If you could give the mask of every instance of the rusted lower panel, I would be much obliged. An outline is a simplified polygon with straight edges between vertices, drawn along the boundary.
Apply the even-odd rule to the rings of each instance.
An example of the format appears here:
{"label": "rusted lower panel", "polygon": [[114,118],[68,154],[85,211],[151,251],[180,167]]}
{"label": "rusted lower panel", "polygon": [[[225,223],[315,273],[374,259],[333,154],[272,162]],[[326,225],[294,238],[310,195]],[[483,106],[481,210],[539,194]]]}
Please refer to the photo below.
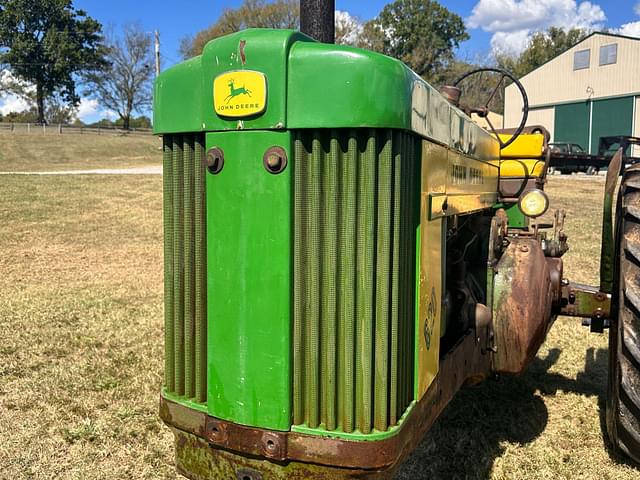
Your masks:
{"label": "rusted lower panel", "polygon": [[515,238],[511,242],[498,264],[495,280],[494,323],[496,353],[494,357],[494,368],[496,372],[520,374],[533,359],[546,336],[548,330],[555,318],[551,308],[560,301],[560,290],[558,282],[562,275],[562,262],[558,259],[546,259],[537,239]]}
{"label": "rusted lower panel", "polygon": [[477,339],[471,331],[444,357],[438,374],[425,395],[412,409],[398,434],[381,441],[352,441],[308,435],[294,432],[279,432],[252,428],[223,421],[161,398],[160,416],[176,432],[178,469],[185,475],[195,480],[227,478],[245,478],[237,476],[239,472],[252,471],[247,479],[348,478],[388,478],[392,472],[415,447],[456,392],[467,382],[477,382],[490,373],[490,355],[481,353],[486,338]]}
{"label": "rusted lower panel", "polygon": [[174,428],[176,450],[176,469],[183,475],[192,480],[219,480],[223,479],[236,480],[334,480],[363,478],[381,480],[390,479],[392,473],[373,470],[355,469],[342,469],[297,462],[276,462],[260,458],[245,456],[210,445],[207,441],[197,436]]}

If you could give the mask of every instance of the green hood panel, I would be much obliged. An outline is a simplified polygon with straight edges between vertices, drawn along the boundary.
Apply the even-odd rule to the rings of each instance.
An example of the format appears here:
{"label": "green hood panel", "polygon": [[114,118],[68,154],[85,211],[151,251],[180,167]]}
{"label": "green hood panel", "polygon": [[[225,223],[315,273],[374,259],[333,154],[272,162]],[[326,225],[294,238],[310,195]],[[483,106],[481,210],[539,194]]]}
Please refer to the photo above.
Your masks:
{"label": "green hood panel", "polygon": [[422,81],[401,62],[386,56],[365,50],[348,47],[315,43],[293,45],[289,59],[289,70],[288,91],[289,103],[288,128],[345,128],[362,127],[411,129],[411,100],[414,81]]}
{"label": "green hood panel", "polygon": [[[495,138],[471,121],[459,110],[451,105],[431,86],[398,60],[370,51],[344,46],[319,43],[299,32],[291,30],[249,29],[210,41],[201,55],[166,70],[156,79],[154,101],[154,130],[157,134],[207,131],[322,128],[388,128],[408,130],[481,160],[498,160],[498,144]],[[213,109],[213,79],[224,73],[236,70],[251,70],[261,72],[266,76],[267,90],[266,108],[264,112],[240,119],[221,117]],[[254,100],[248,95],[242,97],[247,102]]]}
{"label": "green hood panel", "polygon": [[[169,133],[247,129],[282,129],[287,128],[350,127],[411,128],[410,110],[412,85],[418,77],[401,62],[383,55],[355,48],[318,43],[299,32],[287,30],[250,29],[210,41],[201,55],[169,69],[161,74],[155,85],[154,127],[156,133]],[[240,128],[238,119],[222,118],[215,113],[213,105],[213,80],[223,72],[246,69],[263,72],[267,78],[267,108],[263,114],[242,119]]]}
{"label": "green hood panel", "polygon": [[216,39],[208,43],[201,55],[168,69],[159,76],[155,83],[154,96],[154,133],[172,133],[202,131],[238,130],[238,120],[222,118],[215,113],[213,103],[213,81],[219,75],[230,70],[255,70],[263,72],[267,78],[267,108],[264,113],[253,118],[242,119],[243,129],[283,129],[286,121],[286,81],[289,51],[294,42],[313,42],[312,39],[298,32],[287,30],[250,29]]}

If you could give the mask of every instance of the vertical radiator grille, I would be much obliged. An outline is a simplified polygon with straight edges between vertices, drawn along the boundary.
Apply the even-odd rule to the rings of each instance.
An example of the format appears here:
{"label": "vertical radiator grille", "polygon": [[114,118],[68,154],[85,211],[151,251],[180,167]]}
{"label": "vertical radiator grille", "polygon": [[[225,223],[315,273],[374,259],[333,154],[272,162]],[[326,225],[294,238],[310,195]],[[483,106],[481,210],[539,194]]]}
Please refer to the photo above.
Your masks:
{"label": "vertical radiator grille", "polygon": [[413,399],[413,373],[416,229],[419,219],[419,170],[416,163],[416,142],[413,136],[399,131],[354,129],[298,131],[295,140],[293,379],[293,424],[333,431],[369,433],[373,430],[384,431],[395,425]]}
{"label": "vertical radiator grille", "polygon": [[199,134],[177,134],[163,136],[164,268],[165,328],[165,387],[167,392],[200,402],[206,402],[206,365],[207,339],[206,330],[206,233],[205,200],[205,173],[202,161],[204,154],[204,136]]}

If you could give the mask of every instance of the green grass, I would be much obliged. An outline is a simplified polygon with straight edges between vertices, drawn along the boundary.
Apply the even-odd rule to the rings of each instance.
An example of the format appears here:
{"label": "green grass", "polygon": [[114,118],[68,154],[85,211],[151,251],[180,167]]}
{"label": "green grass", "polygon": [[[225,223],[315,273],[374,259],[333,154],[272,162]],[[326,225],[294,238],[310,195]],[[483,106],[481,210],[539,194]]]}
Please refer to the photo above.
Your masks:
{"label": "green grass", "polygon": [[0,223],[6,227],[0,237],[0,437],[0,478],[78,479],[175,478],[172,462],[172,435],[163,427],[157,413],[162,363],[162,323],[161,176],[70,176],[42,177],[6,176],[0,184]]}
{"label": "green grass", "polygon": [[[44,177],[6,176],[0,184],[0,225],[4,226],[0,240],[0,438],[0,478],[125,479],[174,478],[172,435],[158,418],[157,405],[162,377],[162,233],[161,176],[72,176]],[[575,319],[559,318],[532,367],[521,377],[506,377],[466,389],[458,395],[401,470],[397,478],[588,479],[631,479],[640,477],[640,473],[610,452],[603,438],[607,335],[592,334]],[[548,190],[553,206],[568,209],[567,228],[571,249],[565,257],[565,276],[579,282],[597,282],[602,183],[552,177]]]}
{"label": "green grass", "polygon": [[94,134],[49,134],[45,135],[35,134],[26,135],[3,132],[0,136],[0,172],[35,171],[53,171],[81,169],[142,167],[161,164],[161,141],[159,137],[148,135],[134,135],[126,136],[109,133],[100,135]]}

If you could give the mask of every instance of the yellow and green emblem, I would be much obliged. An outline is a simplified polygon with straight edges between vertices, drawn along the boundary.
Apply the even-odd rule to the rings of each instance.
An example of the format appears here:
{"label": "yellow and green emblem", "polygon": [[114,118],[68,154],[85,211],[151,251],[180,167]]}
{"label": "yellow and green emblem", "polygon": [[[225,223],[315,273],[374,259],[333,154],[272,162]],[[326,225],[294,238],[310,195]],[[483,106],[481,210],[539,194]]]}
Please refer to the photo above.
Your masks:
{"label": "yellow and green emblem", "polygon": [[263,73],[250,70],[238,70],[223,73],[215,78],[213,87],[214,99],[214,109],[218,115],[228,117],[245,117],[255,115],[261,113],[265,110],[267,97],[266,77]]}

